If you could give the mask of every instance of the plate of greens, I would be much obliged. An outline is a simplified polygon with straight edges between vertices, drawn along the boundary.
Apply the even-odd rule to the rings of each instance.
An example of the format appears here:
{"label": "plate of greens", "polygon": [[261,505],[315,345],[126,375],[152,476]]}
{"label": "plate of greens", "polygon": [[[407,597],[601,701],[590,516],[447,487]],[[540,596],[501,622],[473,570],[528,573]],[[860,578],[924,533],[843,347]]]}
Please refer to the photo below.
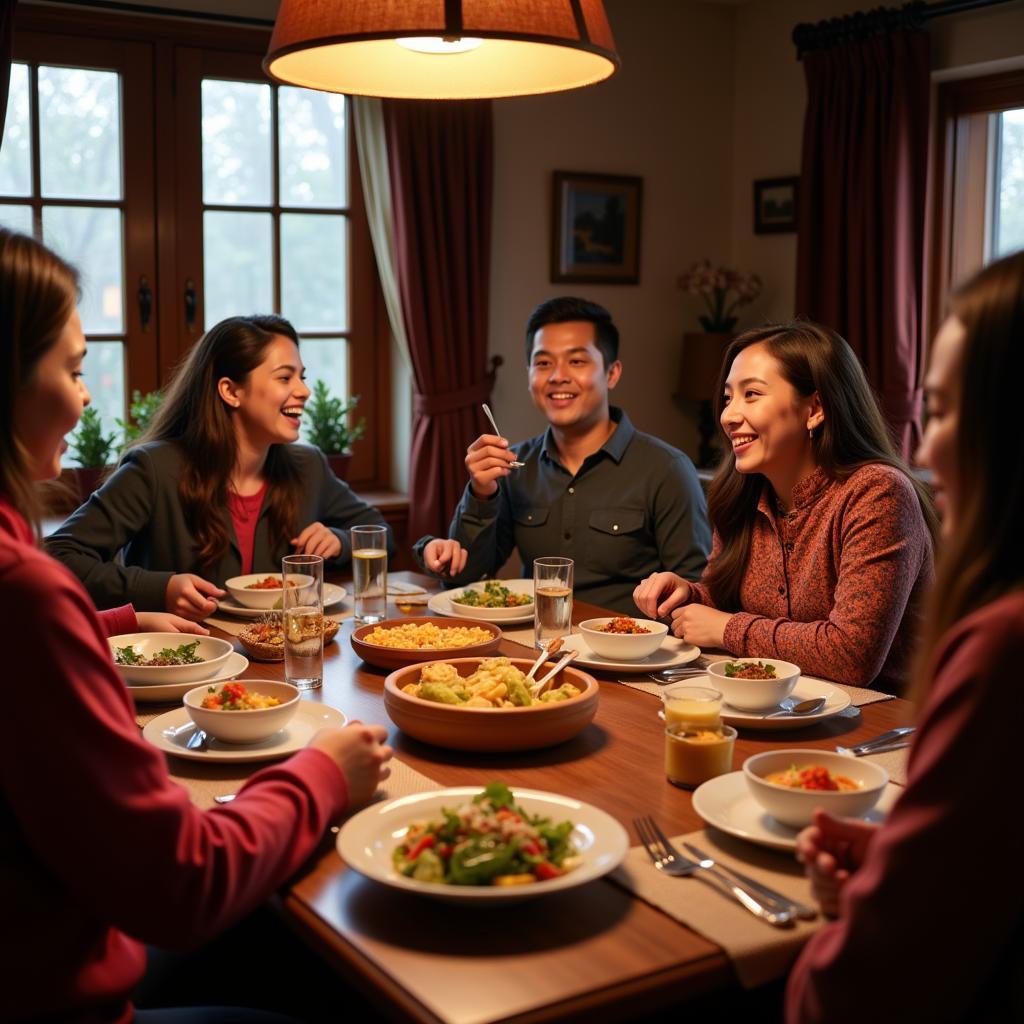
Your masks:
{"label": "plate of greens", "polygon": [[215,637],[179,633],[153,632],[124,634],[108,638],[112,660],[126,682],[137,686],[192,682],[198,682],[213,676],[223,667],[234,650],[231,642]]}
{"label": "plate of greens", "polygon": [[533,602],[534,584],[532,579],[516,579],[512,580],[485,580],[439,594],[434,595],[428,603],[430,610],[437,614],[480,619],[498,624],[527,622],[533,620],[534,606]]}
{"label": "plate of greens", "polygon": [[337,836],[337,851],[350,867],[380,884],[446,902],[483,904],[520,901],[578,886],[602,877],[621,863],[629,847],[626,830],[605,811],[569,797],[492,782],[485,786],[456,787],[402,797],[364,809],[347,821]]}

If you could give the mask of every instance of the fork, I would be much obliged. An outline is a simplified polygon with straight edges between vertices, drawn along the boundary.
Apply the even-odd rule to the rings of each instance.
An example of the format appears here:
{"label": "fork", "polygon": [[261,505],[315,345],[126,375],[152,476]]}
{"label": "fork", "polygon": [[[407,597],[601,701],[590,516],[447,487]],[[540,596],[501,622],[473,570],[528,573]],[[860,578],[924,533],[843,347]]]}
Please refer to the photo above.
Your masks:
{"label": "fork", "polygon": [[865,754],[886,752],[909,746],[912,740],[906,738],[915,732],[915,726],[905,726],[893,729],[865,742],[849,747],[839,745],[835,748],[838,753],[856,756],[861,756]]}
{"label": "fork", "polygon": [[690,843],[682,842],[687,852],[698,858],[699,867],[715,868],[729,875],[752,890],[764,899],[782,905],[788,905],[793,909],[797,917],[806,920],[811,920],[817,918],[817,912],[814,908],[786,896],[766,886],[754,879],[721,862],[717,862],[706,853]]}
{"label": "fork", "polygon": [[[496,436],[503,437],[498,427],[491,411],[488,405],[484,402],[482,408],[494,431]],[[513,461],[509,463],[509,467],[514,469],[524,467],[525,463],[518,461]]]}
{"label": "fork", "polygon": [[206,751],[208,748],[208,738],[205,731],[197,727],[187,741],[185,745],[187,750]]}
{"label": "fork", "polygon": [[697,862],[689,860],[674,850],[668,839],[651,816],[634,819],[634,825],[648,854],[657,870],[672,876],[683,877],[692,875],[705,881],[722,894],[731,896],[752,914],[775,926],[785,926],[792,923],[795,911],[790,903],[780,904],[758,896],[743,884],[733,881],[715,867],[706,867]]}
{"label": "fork", "polygon": [[668,669],[653,673],[649,673],[649,678],[656,682],[665,684],[699,676],[706,675],[706,670],[699,668],[680,668],[678,669]]}

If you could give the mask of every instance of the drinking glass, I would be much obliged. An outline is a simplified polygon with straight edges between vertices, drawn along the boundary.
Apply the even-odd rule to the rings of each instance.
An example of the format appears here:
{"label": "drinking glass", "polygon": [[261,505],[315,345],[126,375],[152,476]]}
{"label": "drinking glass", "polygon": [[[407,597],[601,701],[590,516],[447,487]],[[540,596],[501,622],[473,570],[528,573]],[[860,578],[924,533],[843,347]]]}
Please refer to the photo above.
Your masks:
{"label": "drinking glass", "polygon": [[534,617],[535,647],[545,649],[553,639],[567,635],[571,632],[572,618],[574,564],[572,559],[561,557],[546,557],[534,559]]}
{"label": "drinking glass", "polygon": [[301,690],[319,688],[323,683],[323,557],[316,555],[296,554],[282,559],[284,658],[286,680]]}
{"label": "drinking glass", "polygon": [[671,724],[687,722],[696,725],[713,727],[719,725],[721,721],[720,716],[722,696],[718,690],[710,687],[695,686],[684,683],[677,683],[662,688],[666,724]]}
{"label": "drinking glass", "polygon": [[665,725],[665,768],[668,781],[681,788],[693,789],[712,778],[732,772],[734,746],[737,733],[733,727],[719,724],[712,726],[684,722]]}
{"label": "drinking glass", "polygon": [[355,621],[361,624],[370,624],[382,621],[386,618],[387,588],[387,527],[378,525],[366,525],[351,528],[354,613]]}

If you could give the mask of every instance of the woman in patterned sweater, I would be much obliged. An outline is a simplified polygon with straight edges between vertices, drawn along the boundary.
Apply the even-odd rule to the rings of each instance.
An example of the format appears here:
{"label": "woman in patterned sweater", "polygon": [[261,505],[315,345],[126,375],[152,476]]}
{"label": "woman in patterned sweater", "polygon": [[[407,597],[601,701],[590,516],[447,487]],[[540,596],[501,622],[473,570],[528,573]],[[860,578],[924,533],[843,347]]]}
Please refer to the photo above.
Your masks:
{"label": "woman in patterned sweater", "polygon": [[749,330],[734,340],[725,357],[718,400],[719,418],[731,447],[709,489],[708,511],[715,533],[711,558],[700,583],[692,584],[671,573],[655,573],[636,588],[634,601],[653,618],[673,613],[673,631],[698,645],[724,648],[737,656],[774,657],[797,663],[804,672],[849,684],[902,692],[922,599],[932,580],[935,519],[929,497],[895,453],[879,409],[856,356],[840,335],[808,321]]}

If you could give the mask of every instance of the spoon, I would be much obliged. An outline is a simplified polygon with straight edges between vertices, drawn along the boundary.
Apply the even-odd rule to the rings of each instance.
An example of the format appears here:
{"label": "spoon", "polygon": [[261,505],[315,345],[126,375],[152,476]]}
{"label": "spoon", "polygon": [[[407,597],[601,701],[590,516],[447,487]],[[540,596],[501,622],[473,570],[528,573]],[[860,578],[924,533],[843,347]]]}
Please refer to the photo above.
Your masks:
{"label": "spoon", "polygon": [[574,649],[566,652],[553,668],[538,682],[532,690],[532,695],[535,699],[538,698],[550,688],[553,681],[558,674],[580,653]]}
{"label": "spoon", "polygon": [[546,647],[538,657],[526,675],[526,681],[530,681],[534,679],[536,673],[540,667],[552,653],[556,652],[561,646],[563,642],[563,637],[557,637],[550,641]]}
{"label": "spoon", "polygon": [[767,719],[779,717],[792,717],[812,714],[820,710],[825,706],[827,698],[823,696],[807,699],[789,707],[784,707],[763,717]]}
{"label": "spoon", "polygon": [[[484,402],[482,408],[493,429],[495,434],[500,437],[504,436],[499,429],[488,405]],[[521,468],[526,464],[519,461],[513,461],[509,463],[510,468]]]}

